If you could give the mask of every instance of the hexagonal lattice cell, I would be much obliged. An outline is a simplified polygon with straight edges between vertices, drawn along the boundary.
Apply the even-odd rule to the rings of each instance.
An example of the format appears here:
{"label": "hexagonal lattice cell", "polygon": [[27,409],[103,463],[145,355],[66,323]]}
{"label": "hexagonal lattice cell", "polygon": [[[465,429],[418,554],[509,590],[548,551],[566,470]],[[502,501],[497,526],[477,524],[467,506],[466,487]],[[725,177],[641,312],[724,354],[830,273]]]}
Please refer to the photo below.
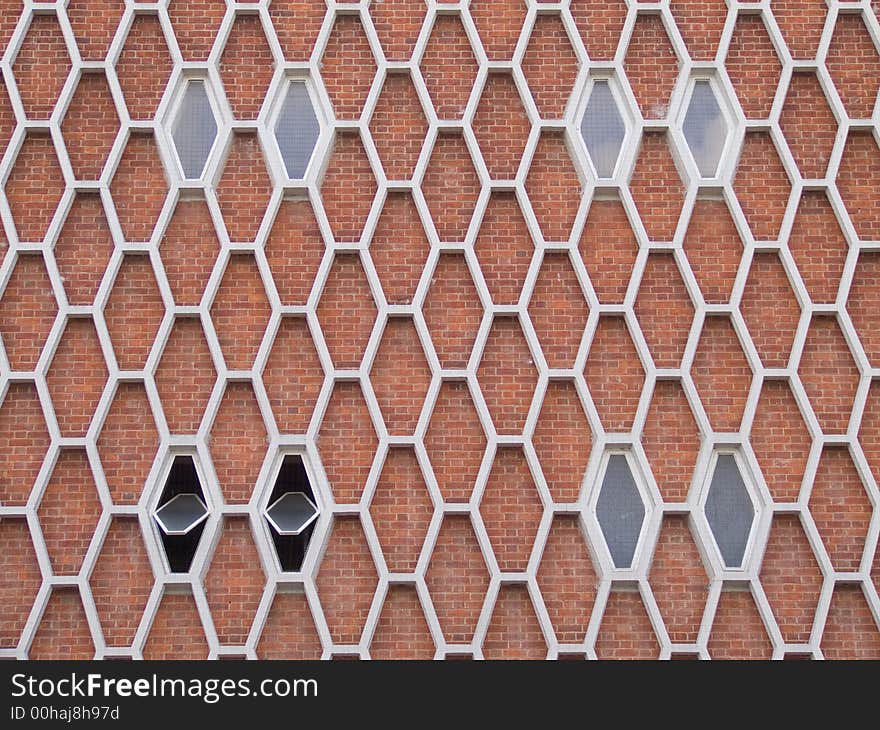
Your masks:
{"label": "hexagonal lattice cell", "polygon": [[560,119],[564,114],[567,102],[575,83],[579,64],[561,16],[551,12],[537,14],[528,37],[528,45],[520,64],[539,114],[544,119]]}
{"label": "hexagonal lattice cell", "polygon": [[408,179],[412,177],[428,130],[428,123],[415,84],[409,71],[403,72],[398,71],[386,77],[370,122],[370,131],[386,175],[390,179]]}
{"label": "hexagonal lattice cell", "polygon": [[320,134],[320,124],[311,100],[308,88],[304,81],[292,81],[287,88],[274,129],[274,133],[288,177],[294,179],[304,178]]}
{"label": "hexagonal lattice cell", "polygon": [[694,84],[683,122],[683,132],[692,156],[702,176],[709,179],[717,174],[729,132],[728,124],[710,81],[706,79],[698,79]]}
{"label": "hexagonal lattice cell", "polygon": [[253,13],[237,13],[230,32],[226,39],[219,67],[226,96],[233,116],[239,120],[253,120],[258,117],[273,75],[274,60],[263,29],[260,15]]}
{"label": "hexagonal lattice cell", "polygon": [[280,566],[283,571],[300,571],[320,512],[302,456],[295,454],[287,454],[283,458],[265,509],[263,515],[269,527],[270,534]]}
{"label": "hexagonal lattice cell", "polygon": [[628,43],[624,63],[624,68],[643,117],[647,119],[665,119],[669,112],[669,101],[678,74],[680,63],[675,46],[671,43],[662,15],[653,13],[640,13],[636,17]]}
{"label": "hexagonal lattice cell", "polygon": [[595,504],[595,512],[614,566],[619,569],[628,569],[632,567],[646,515],[646,506],[640,490],[637,485],[627,456],[622,453],[613,453],[609,457],[600,482],[601,486]]}
{"label": "hexagonal lattice cell", "polygon": [[153,514],[169,568],[174,573],[185,573],[189,571],[200,542],[209,512],[193,456],[187,455],[179,455],[174,457],[160,497]]}
{"label": "hexagonal lattice cell", "polygon": [[[14,59],[12,70],[25,113],[31,119],[48,119],[62,90],[70,61],[58,15],[54,12],[48,13],[32,14],[29,23],[25,24],[26,33]],[[4,14],[14,15],[11,6],[4,9]]]}
{"label": "hexagonal lattice cell", "polygon": [[172,124],[172,139],[184,177],[188,179],[197,179],[201,177],[217,136],[217,125],[206,84],[203,80],[191,80],[187,84]]}
{"label": "hexagonal lattice cell", "polygon": [[723,453],[718,455],[705,497],[704,510],[715,544],[726,568],[740,568],[744,562],[749,540],[756,514],[755,505],[744,480],[736,457],[731,453]]}
{"label": "hexagonal lattice cell", "polygon": [[618,103],[609,81],[605,79],[598,79],[594,84],[584,112],[580,130],[594,168],[600,179],[613,177],[626,135],[626,124],[619,110]]}

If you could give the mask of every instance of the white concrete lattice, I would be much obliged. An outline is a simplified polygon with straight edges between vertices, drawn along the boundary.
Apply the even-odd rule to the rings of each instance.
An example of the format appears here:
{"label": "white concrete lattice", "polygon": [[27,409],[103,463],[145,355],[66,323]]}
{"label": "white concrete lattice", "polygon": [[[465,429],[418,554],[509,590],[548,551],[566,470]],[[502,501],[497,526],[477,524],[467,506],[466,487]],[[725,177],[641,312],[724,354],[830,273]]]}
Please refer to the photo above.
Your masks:
{"label": "white concrete lattice", "polygon": [[[661,659],[680,652],[709,657],[709,636],[722,588],[747,587],[754,597],[777,658],[795,651],[822,657],[820,642],[836,582],[859,584],[880,627],[880,598],[869,574],[880,531],[880,493],[857,437],[871,379],[880,373],[871,367],[845,306],[860,251],[880,249],[880,241],[860,241],[835,183],[849,130],[869,130],[880,142],[880,108],[870,120],[849,119],[825,63],[839,13],[859,13],[879,50],[880,27],[868,0],[829,3],[816,62],[793,61],[768,0],[744,3],[732,0],[714,61],[692,62],[667,1],[647,3],[631,1],[614,61],[590,61],[567,2],[547,3],[530,0],[512,62],[488,60],[467,2],[445,3],[427,0],[425,18],[410,62],[387,61],[370,15],[370,2],[340,3],[330,0],[309,62],[286,63],[269,14],[270,1],[229,3],[207,62],[184,62],[175,38],[166,0],[153,3],[128,2],[104,62],[82,61],[63,1],[27,2],[0,63],[17,123],[0,168],[3,189],[28,132],[50,132],[66,187],[44,241],[20,241],[5,191],[0,196],[0,213],[10,246],[0,267],[0,292],[5,290],[20,255],[43,253],[59,312],[34,371],[14,371],[0,346],[0,403],[14,381],[36,383],[52,442],[26,507],[0,506],[0,517],[28,520],[43,580],[17,649],[0,649],[0,656],[26,657],[54,586],[78,586],[98,657],[140,656],[165,590],[192,590],[213,658],[224,655],[256,657],[256,648],[277,589],[300,586],[308,599],[325,658],[349,652],[367,658],[389,585],[415,585],[439,657],[469,651],[479,658],[502,583],[526,584],[548,648],[548,658],[578,652],[591,659],[611,588],[639,590],[658,639]],[[106,647],[89,580],[114,516],[138,517],[156,580],[131,648]],[[446,514],[469,514],[491,581],[471,644],[447,644],[424,577]],[[824,581],[809,642],[786,645],[758,577],[773,514],[797,514],[820,565]],[[61,448],[86,448],[103,510],[79,575],[54,576],[36,512]],[[433,514],[415,571],[408,575],[389,572],[369,509],[389,447],[413,446],[433,505]],[[360,641],[355,645],[334,644],[315,584],[335,516],[358,515],[378,574],[378,584]],[[858,572],[835,572],[808,505],[821,451],[827,443],[847,446],[874,509]],[[247,515],[267,583],[245,646],[220,646],[203,582],[227,515]],[[498,446],[522,446],[544,510],[526,571],[514,574],[500,570],[479,507]],[[647,579],[664,514],[686,514],[710,579],[709,596],[695,644],[673,644]],[[583,643],[559,643],[536,577],[556,514],[577,514],[600,581],[592,616]],[[113,505],[96,443],[120,382],[143,381],[162,442],[137,506]],[[489,444],[469,503],[445,503],[423,441],[443,380],[466,380]],[[787,379],[812,437],[812,449],[797,502],[773,502],[749,439],[763,380]],[[245,505],[225,505],[207,441],[228,382],[251,382],[269,438],[269,447],[251,500]],[[554,503],[532,440],[549,381],[561,379],[574,382],[593,433],[593,447],[578,502]],[[92,317],[110,375],[85,438],[61,437],[45,378],[69,318]],[[359,381],[380,443],[358,504],[336,504],[316,440],[336,382]],[[172,435],[164,416],[154,376],[176,317],[199,317],[218,376],[199,430],[193,438]],[[326,377],[308,431],[302,438],[281,434],[276,425],[262,376],[283,316],[306,318]],[[664,503],[640,439],[657,380],[680,380],[701,434],[700,451],[686,503]],[[388,318],[404,316],[413,320],[433,377],[413,437],[389,435],[369,377]],[[840,325],[861,375],[849,428],[844,436],[824,435],[797,371],[813,314],[832,315]],[[626,433],[606,433],[582,375],[600,315],[623,315],[646,375],[632,430]],[[706,315],[729,315],[753,374],[741,429],[735,433],[714,432],[690,372]],[[539,377],[522,435],[498,435],[476,375],[495,316],[519,319]],[[143,371],[126,371],[119,368],[103,312],[125,254],[148,254],[166,311]],[[802,312],[788,366],[780,369],[764,367],[739,309],[753,256],[760,251],[778,251]],[[258,265],[272,313],[252,370],[228,369],[209,313],[231,254],[250,252]],[[359,369],[336,369],[315,312],[337,252],[357,252],[379,311]],[[633,308],[650,252],[671,250],[696,312],[680,369],[656,367]],[[443,369],[422,310],[440,255],[447,250],[463,252],[484,313],[467,368]],[[192,187],[203,191],[222,247],[198,307],[176,307],[158,248],[179,199]],[[473,245],[492,190],[514,190],[536,249],[517,306],[494,306]],[[545,252],[567,252],[590,310],[573,368],[549,368],[528,310]],[[78,190],[101,193],[115,247],[92,306],[70,305],[52,249]],[[850,248],[835,304],[813,305],[787,243],[802,192],[825,189]],[[369,246],[388,192],[411,190],[431,248],[411,305],[388,304]],[[292,196],[309,197],[327,248],[305,307],[283,306],[263,248],[282,200]],[[640,246],[626,296],[621,305],[601,305],[577,247],[592,200],[618,192]],[[170,574],[151,516],[175,454],[193,454],[211,513],[190,574]],[[713,457],[719,450],[736,452],[759,507],[745,568],[733,571],[723,568],[700,505]],[[728,305],[706,304],[682,246],[695,200],[710,195],[724,197],[745,248]],[[482,188],[466,238],[458,243],[439,239],[421,185],[439,132],[461,130]],[[281,573],[263,514],[284,454],[303,453],[321,513],[301,573]],[[131,132],[154,133],[170,189],[150,241],[125,241],[109,188]],[[98,182],[76,181],[60,127],[83,72],[104,70],[122,125]],[[368,127],[388,72],[410,71],[429,129],[411,182],[387,179]],[[254,244],[230,241],[215,192],[236,130],[256,130],[273,184],[273,193]],[[792,187],[778,241],[755,240],[734,192],[733,181],[745,132],[769,131]],[[511,72],[532,128],[514,181],[492,181],[471,125],[488,75],[493,69]],[[614,570],[592,507],[606,453],[627,450],[649,504],[632,570]],[[322,203],[321,184],[338,130],[358,132],[379,187],[359,241],[335,241]],[[794,71],[815,71],[839,126],[826,178],[804,180],[780,128],[780,115]],[[526,180],[542,131],[562,130],[584,190],[569,240],[545,240],[526,190]],[[27,120],[12,69],[35,13],[56,12],[71,59],[71,69],[49,122]],[[439,120],[419,66],[438,14],[459,14],[480,68],[461,122]],[[238,13],[257,13],[276,65],[272,80],[257,122],[236,122],[230,112],[218,64]],[[153,123],[130,120],[115,67],[137,13],[158,15],[174,66]],[[628,186],[645,130],[665,132],[687,193],[673,240],[650,240]],[[747,121],[723,64],[739,12],[760,13],[783,67],[769,118]],[[562,121],[542,120],[521,66],[536,17],[544,12],[560,16],[580,65],[577,79]],[[321,78],[321,60],[338,13],[359,15],[378,69],[359,120],[338,121]],[[643,119],[624,70],[626,50],[639,13],[660,14],[681,68],[664,118]],[[193,77],[206,79],[214,101],[219,133],[202,181],[182,181],[168,131],[183,83]],[[288,180],[272,132],[286,81],[307,78],[323,129],[304,181]],[[614,179],[597,181],[578,129],[592,81],[611,77],[629,129]],[[683,113],[695,78],[710,78],[733,129],[716,179],[701,180],[680,128]]]}

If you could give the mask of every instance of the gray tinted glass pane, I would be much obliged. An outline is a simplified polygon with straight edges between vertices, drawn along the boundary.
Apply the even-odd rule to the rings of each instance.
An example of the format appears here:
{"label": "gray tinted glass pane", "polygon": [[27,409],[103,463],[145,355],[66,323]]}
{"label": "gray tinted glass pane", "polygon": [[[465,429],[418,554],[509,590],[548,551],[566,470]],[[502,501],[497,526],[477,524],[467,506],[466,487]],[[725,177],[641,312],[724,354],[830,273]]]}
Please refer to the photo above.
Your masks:
{"label": "gray tinted glass pane", "polygon": [[581,132],[592,161],[600,177],[612,177],[624,139],[626,130],[608,81],[596,81],[586,107],[581,127]]}
{"label": "gray tinted glass pane", "polygon": [[706,502],[705,511],[709,525],[726,566],[732,568],[741,567],[754,516],[754,508],[734,457],[730,454],[723,454],[718,457]]}
{"label": "gray tinted glass pane", "polygon": [[283,496],[268,509],[268,515],[280,534],[297,534],[303,529],[317,512],[316,508],[302,492],[289,492]]}
{"label": "gray tinted glass pane", "polygon": [[281,110],[275,131],[277,141],[289,177],[296,179],[304,177],[307,168],[319,136],[320,127],[305,84],[301,82],[291,84]]}
{"label": "gray tinted glass pane", "polygon": [[712,177],[716,174],[727,136],[727,126],[709,81],[702,80],[696,82],[684,122],[684,134],[689,147],[701,174],[705,177]]}
{"label": "gray tinted glass pane", "polygon": [[204,505],[196,495],[190,494],[179,494],[157,510],[156,516],[165,532],[172,534],[186,534],[205,515],[207,511]]}
{"label": "gray tinted glass pane", "polygon": [[216,136],[217,128],[204,83],[199,81],[188,83],[173,129],[173,140],[186,178],[193,179],[201,177]]}
{"label": "gray tinted glass pane", "polygon": [[645,507],[633,477],[626,457],[621,454],[615,454],[610,457],[597,503],[597,517],[615,566],[619,568],[627,568],[631,567],[645,515]]}

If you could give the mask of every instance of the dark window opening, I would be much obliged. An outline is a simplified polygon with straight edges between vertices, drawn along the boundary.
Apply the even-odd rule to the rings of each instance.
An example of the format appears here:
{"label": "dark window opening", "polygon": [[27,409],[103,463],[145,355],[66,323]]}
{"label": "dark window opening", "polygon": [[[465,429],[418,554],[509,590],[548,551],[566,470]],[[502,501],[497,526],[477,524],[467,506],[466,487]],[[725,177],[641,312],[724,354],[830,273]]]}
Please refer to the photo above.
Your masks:
{"label": "dark window opening", "polygon": [[154,513],[154,518],[159,528],[159,533],[171,572],[184,573],[189,571],[203,533],[208,512],[194,461],[191,456],[176,456],[172,465],[158,505]]}
{"label": "dark window opening", "polygon": [[315,525],[318,512],[314,494],[302,458],[298,455],[288,455],[284,458],[269,500],[265,515],[281,568],[284,572],[293,572],[301,570],[305,556]]}

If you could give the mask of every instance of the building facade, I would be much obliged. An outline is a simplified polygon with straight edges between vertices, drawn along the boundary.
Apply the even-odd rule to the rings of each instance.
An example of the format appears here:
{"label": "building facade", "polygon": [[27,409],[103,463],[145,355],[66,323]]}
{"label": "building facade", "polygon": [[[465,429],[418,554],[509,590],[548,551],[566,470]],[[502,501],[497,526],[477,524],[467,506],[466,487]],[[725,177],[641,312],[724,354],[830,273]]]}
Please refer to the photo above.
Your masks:
{"label": "building facade", "polygon": [[157,3],[4,0],[0,17],[0,631],[0,655],[23,658],[880,658],[880,334],[880,26],[877,3],[828,0],[561,0],[361,0],[161,0]]}

